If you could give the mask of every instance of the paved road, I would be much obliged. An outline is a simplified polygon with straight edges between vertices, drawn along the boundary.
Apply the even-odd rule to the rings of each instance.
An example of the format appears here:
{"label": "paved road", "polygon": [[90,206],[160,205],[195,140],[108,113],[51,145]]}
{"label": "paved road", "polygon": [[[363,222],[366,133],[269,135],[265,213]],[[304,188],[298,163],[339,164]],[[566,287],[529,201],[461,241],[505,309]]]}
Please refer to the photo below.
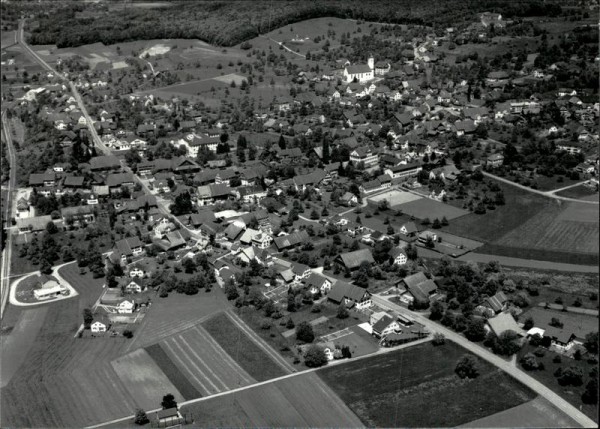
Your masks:
{"label": "paved road", "polygon": [[391,310],[395,312],[408,315],[418,322],[424,325],[429,331],[442,333],[448,339],[460,345],[466,349],[496,366],[515,378],[538,394],[546,399],[563,412],[573,419],[583,427],[590,428],[598,428],[597,424],[571,404],[535,379],[511,364],[511,363],[492,353],[486,349],[470,341],[455,332],[448,329],[443,326],[433,322],[421,314],[410,311],[405,308],[390,302],[381,296],[373,295],[372,298],[374,303],[382,308]]}
{"label": "paved road", "polygon": [[14,211],[15,200],[13,194],[16,189],[16,154],[7,118],[6,111],[3,111],[1,117],[2,125],[5,138],[10,166],[8,189],[8,193],[4,215],[7,227],[6,231],[7,235],[5,246],[2,253],[0,273],[0,320],[3,316],[5,307],[8,300],[10,285],[10,271],[12,247],[12,242],[13,232],[9,229],[11,216]]}
{"label": "paved road", "polygon": [[526,186],[516,183],[515,182],[495,175],[487,172],[483,172],[483,175],[488,177],[519,188],[524,190],[551,198],[559,200],[589,204],[599,205],[599,201],[593,201],[577,199],[555,195],[555,192],[565,189],[569,188],[571,186],[551,191],[544,191],[536,190]]}

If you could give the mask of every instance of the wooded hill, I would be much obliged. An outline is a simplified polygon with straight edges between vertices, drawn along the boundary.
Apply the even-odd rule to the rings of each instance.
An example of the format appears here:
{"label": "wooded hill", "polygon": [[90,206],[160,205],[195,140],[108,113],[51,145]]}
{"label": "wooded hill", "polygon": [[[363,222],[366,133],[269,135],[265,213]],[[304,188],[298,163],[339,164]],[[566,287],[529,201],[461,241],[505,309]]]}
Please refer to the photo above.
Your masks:
{"label": "wooded hill", "polygon": [[224,1],[184,2],[177,0],[168,5],[151,9],[135,7],[135,3],[125,8],[115,9],[116,3],[89,4],[66,2],[60,4],[54,3],[52,10],[39,16],[38,26],[31,30],[30,44],[56,44],[59,48],[77,46],[99,42],[106,44],[139,40],[162,39],[198,39],[214,45],[232,46],[288,24],[319,17],[333,17],[402,24],[420,24],[439,29],[455,25],[467,18],[475,20],[477,12],[492,11],[501,13],[504,17],[548,15],[558,15],[561,11],[560,5],[536,0],[517,2],[510,0],[447,0],[430,2],[418,0],[315,0],[308,2],[284,1]]}

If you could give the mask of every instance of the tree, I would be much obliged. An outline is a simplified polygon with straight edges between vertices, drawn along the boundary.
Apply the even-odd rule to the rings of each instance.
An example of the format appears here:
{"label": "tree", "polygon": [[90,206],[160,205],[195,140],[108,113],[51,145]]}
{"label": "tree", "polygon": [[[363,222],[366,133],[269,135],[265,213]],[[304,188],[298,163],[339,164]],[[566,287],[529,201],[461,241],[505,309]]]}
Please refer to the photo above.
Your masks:
{"label": "tree", "polygon": [[313,220],[315,220],[319,219],[319,216],[318,212],[314,209],[313,209],[310,214],[310,218]]}
{"label": "tree", "polygon": [[526,370],[530,371],[532,370],[536,370],[539,368],[539,364],[535,355],[531,353],[528,353],[520,359],[521,366]]}
{"label": "tree", "polygon": [[442,225],[438,218],[434,219],[432,226],[432,228],[436,229],[440,229]]}
{"label": "tree", "polygon": [[501,333],[492,347],[493,352],[500,355],[510,356],[518,352],[520,348],[520,345],[518,341],[518,336],[513,330],[508,330]]}
{"label": "tree", "polygon": [[337,318],[341,319],[345,319],[349,317],[349,313],[345,305],[343,303],[341,304],[340,304],[337,310]]}
{"label": "tree", "polygon": [[598,343],[599,333],[597,332],[593,332],[586,335],[584,345],[585,347],[588,351],[589,352],[593,354],[598,354]]}
{"label": "tree", "polygon": [[444,335],[440,333],[435,333],[432,341],[435,346],[444,345],[446,339]]}
{"label": "tree", "polygon": [[461,379],[468,378],[472,379],[476,378],[479,374],[478,370],[477,363],[474,357],[470,355],[465,355],[460,358],[455,367],[455,372]]}
{"label": "tree", "polygon": [[300,322],[296,327],[296,339],[305,343],[312,343],[315,337],[312,326],[307,322]]}
{"label": "tree", "polygon": [[322,148],[322,160],[323,164],[328,164],[330,161],[330,148],[328,138],[326,135],[323,137]]}
{"label": "tree", "polygon": [[430,317],[429,315],[430,320],[440,320],[442,317],[444,313],[444,308],[442,304],[438,301],[436,301],[431,304],[431,310]]}
{"label": "tree", "polygon": [[164,395],[162,400],[161,405],[163,409],[177,408],[177,403],[175,399],[174,395],[169,393],[170,394]]}
{"label": "tree", "polygon": [[177,216],[190,213],[193,207],[190,194],[186,191],[176,196],[174,203],[170,206],[170,210],[173,215]]}
{"label": "tree", "polygon": [[239,295],[237,288],[234,283],[233,281],[228,281],[225,286],[224,289],[226,296],[228,300],[235,300]]}
{"label": "tree", "polygon": [[281,134],[279,139],[278,144],[281,149],[286,149],[286,141],[282,134]]}
{"label": "tree", "polygon": [[130,330],[127,329],[123,331],[123,336],[129,339],[131,339],[133,336],[133,332]]}
{"label": "tree", "polygon": [[596,374],[586,385],[584,393],[582,395],[582,401],[586,404],[592,404],[597,405],[598,401],[598,383],[597,370]]}
{"label": "tree", "polygon": [[91,309],[89,308],[84,308],[83,313],[83,317],[84,327],[85,329],[89,329],[93,320],[93,314]]}
{"label": "tree", "polygon": [[46,226],[46,231],[50,234],[54,234],[58,232],[58,228],[54,222],[52,221],[50,221]]}
{"label": "tree", "polygon": [[484,323],[481,319],[473,319],[468,323],[465,331],[465,335],[470,341],[477,342],[481,341],[485,338],[486,334]]}
{"label": "tree", "polygon": [[134,423],[138,425],[144,425],[150,422],[147,416],[145,411],[141,409],[137,409],[135,415]]}
{"label": "tree", "polygon": [[583,383],[583,372],[581,368],[572,366],[564,370],[560,371],[558,378],[558,383],[562,386],[566,386],[570,385],[575,386],[581,386]]}
{"label": "tree", "polygon": [[306,366],[310,368],[314,368],[322,366],[327,363],[327,356],[322,348],[316,345],[312,345],[307,351],[305,355],[305,362]]}

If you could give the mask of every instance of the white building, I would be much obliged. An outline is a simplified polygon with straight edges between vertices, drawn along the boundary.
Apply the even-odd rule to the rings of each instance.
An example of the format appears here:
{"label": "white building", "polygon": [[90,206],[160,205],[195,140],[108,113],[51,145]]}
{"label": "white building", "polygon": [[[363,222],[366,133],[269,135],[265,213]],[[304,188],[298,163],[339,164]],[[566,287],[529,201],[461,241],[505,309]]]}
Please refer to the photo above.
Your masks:
{"label": "white building", "polygon": [[367,64],[363,64],[351,65],[345,67],[343,73],[344,78],[347,83],[353,82],[355,78],[359,82],[366,82],[375,78],[375,65],[373,57],[369,57]]}

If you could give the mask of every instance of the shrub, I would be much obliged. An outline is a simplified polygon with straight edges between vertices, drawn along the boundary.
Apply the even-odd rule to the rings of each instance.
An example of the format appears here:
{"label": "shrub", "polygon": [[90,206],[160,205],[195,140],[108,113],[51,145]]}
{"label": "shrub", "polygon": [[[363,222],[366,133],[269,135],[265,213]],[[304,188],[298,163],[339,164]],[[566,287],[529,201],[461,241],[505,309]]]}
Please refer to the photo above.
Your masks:
{"label": "shrub", "polygon": [[296,336],[297,340],[307,343],[311,343],[315,338],[312,326],[307,322],[302,322],[296,326]]}
{"label": "shrub", "polygon": [[327,363],[327,359],[326,355],[324,351],[320,346],[312,345],[308,350],[305,355],[305,363],[307,367],[312,368],[323,366]]}
{"label": "shrub", "polygon": [[538,347],[534,352],[535,356],[539,357],[543,357],[545,355],[546,351],[544,348]]}
{"label": "shrub", "polygon": [[477,366],[476,361],[474,357],[469,355],[464,355],[457,363],[455,369],[456,374],[462,379],[467,378],[471,379],[475,378],[479,375]]}
{"label": "shrub", "polygon": [[145,411],[141,409],[137,409],[136,412],[135,416],[134,423],[138,425],[144,425],[150,422],[147,416]]}
{"label": "shrub", "polygon": [[533,370],[537,370],[539,368],[539,364],[536,358],[533,354],[529,353],[526,354],[526,355],[521,358],[520,362],[523,368],[529,371]]}
{"label": "shrub", "polygon": [[444,345],[446,339],[444,335],[440,333],[436,333],[433,338],[432,343],[436,346]]}

